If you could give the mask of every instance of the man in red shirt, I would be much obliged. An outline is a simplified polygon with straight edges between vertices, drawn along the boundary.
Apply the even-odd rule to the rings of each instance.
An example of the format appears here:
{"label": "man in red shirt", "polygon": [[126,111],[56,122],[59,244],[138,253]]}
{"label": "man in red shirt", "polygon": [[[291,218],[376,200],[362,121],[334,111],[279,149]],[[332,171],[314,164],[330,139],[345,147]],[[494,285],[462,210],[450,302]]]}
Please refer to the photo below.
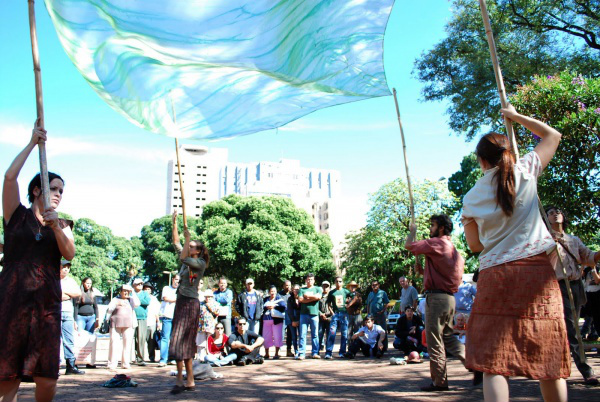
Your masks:
{"label": "man in red shirt", "polygon": [[[453,325],[453,320],[455,312],[455,300],[454,295],[458,290],[464,271],[464,260],[452,243],[450,235],[453,229],[453,223],[446,214],[431,216],[430,221],[430,239],[415,241],[417,227],[415,223],[411,223],[409,236],[406,241],[405,248],[412,252],[417,258],[417,269],[419,273],[424,275],[424,285],[426,297],[426,311],[425,328],[428,352],[430,357],[430,371],[432,384],[420,388],[424,391],[447,391],[448,387],[446,363],[446,351],[460,359],[464,365],[465,359],[465,352],[464,345],[454,336]],[[425,271],[418,263],[418,258],[421,254],[425,255]],[[477,373],[474,385],[480,384],[480,373]]]}

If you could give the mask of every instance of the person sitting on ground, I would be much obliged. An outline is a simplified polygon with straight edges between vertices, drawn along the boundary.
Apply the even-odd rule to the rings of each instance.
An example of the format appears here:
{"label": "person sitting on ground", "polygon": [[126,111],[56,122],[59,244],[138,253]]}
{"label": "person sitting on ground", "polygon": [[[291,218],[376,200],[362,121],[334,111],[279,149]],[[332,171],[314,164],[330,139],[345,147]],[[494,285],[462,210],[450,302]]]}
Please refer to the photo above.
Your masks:
{"label": "person sitting on ground", "polygon": [[467,319],[466,315],[462,313],[458,313],[455,318],[454,333],[460,341],[464,344],[466,340],[467,323]]}
{"label": "person sitting on ground", "polygon": [[405,311],[405,314],[398,319],[395,329],[395,339],[393,343],[394,348],[401,350],[404,354],[406,356],[415,351],[419,353],[423,351],[423,346],[421,341],[422,337],[421,334],[424,328],[424,325],[419,315],[416,315],[412,306],[408,306]]}
{"label": "person sitting on ground", "polygon": [[241,317],[237,321],[236,329],[231,335],[228,340],[228,344],[231,349],[231,352],[236,354],[235,364],[239,366],[243,366],[254,363],[257,364],[262,364],[264,361],[263,357],[259,355],[260,349],[264,342],[264,339],[256,333],[248,330],[248,322],[245,318]]}
{"label": "person sitting on ground", "polygon": [[358,332],[351,337],[351,342],[349,349],[345,356],[346,358],[353,359],[359,350],[367,357],[374,356],[372,357],[380,358],[383,356],[384,348],[383,342],[386,337],[386,332],[381,326],[376,324],[373,315],[367,315],[364,322],[364,326],[360,328]]}
{"label": "person sitting on ground", "polygon": [[203,361],[210,363],[213,366],[220,366],[232,364],[237,359],[237,355],[234,353],[227,353],[228,336],[224,332],[224,323],[218,322],[215,327],[214,333],[208,336],[206,354]]}

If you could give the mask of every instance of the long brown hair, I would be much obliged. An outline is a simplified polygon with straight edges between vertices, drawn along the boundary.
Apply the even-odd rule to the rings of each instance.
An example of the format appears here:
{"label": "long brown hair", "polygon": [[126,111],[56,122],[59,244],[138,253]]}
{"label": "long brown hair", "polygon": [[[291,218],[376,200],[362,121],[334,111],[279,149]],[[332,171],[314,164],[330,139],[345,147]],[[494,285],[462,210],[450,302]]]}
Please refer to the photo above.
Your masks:
{"label": "long brown hair", "polygon": [[515,187],[514,167],[515,159],[513,154],[507,136],[492,132],[482,137],[476,148],[476,156],[493,167],[498,167],[498,171],[495,174],[497,184],[496,197],[496,201],[506,216],[511,216],[514,209]]}
{"label": "long brown hair", "polygon": [[199,257],[203,259],[206,263],[206,267],[207,269],[210,261],[210,257],[208,248],[206,247],[204,243],[199,240],[194,240],[197,246],[197,249],[199,253]]}

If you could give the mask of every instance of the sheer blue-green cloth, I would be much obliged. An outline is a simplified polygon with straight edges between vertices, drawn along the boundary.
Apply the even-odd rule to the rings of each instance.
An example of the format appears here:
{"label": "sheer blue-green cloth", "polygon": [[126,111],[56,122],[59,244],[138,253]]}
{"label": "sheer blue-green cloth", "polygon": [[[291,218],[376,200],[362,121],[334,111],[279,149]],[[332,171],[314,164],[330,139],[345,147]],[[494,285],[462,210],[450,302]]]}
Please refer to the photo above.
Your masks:
{"label": "sheer blue-green cloth", "polygon": [[153,132],[184,138],[212,139],[242,135],[278,127],[320,108],[389,94],[383,67],[383,36],[394,0],[279,0],[44,0],[66,53],[91,86],[110,106],[138,125]]}

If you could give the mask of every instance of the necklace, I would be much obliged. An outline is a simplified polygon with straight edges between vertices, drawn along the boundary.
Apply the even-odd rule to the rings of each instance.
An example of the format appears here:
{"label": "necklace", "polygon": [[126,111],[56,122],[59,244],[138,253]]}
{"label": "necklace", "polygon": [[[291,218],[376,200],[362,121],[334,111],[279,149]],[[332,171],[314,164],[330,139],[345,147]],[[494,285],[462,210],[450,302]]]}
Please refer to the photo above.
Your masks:
{"label": "necklace", "polygon": [[37,218],[34,212],[34,219],[37,225],[38,229],[37,233],[36,234],[34,229],[33,232],[35,236],[35,240],[38,242],[39,242],[43,239],[43,235],[41,233],[41,226],[38,219]]}

